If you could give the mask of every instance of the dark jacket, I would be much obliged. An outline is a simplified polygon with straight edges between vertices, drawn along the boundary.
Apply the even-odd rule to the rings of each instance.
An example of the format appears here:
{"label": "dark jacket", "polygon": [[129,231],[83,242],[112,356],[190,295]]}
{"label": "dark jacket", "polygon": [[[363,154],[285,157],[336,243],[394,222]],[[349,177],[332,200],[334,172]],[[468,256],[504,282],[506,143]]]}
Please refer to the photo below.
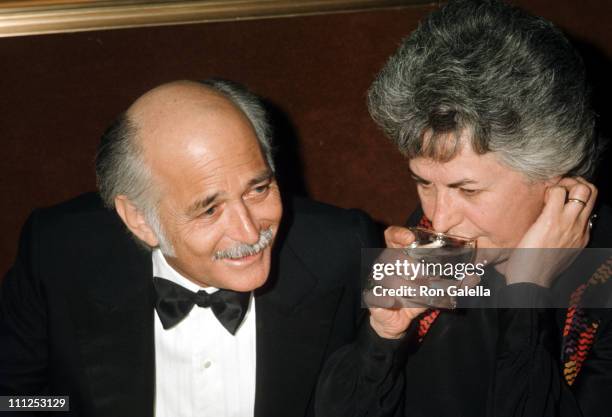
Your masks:
{"label": "dark jacket", "polygon": [[[69,395],[71,411],[66,416],[134,417],[153,416],[155,380],[154,319],[151,254],[136,244],[116,214],[104,208],[96,194],[87,194],[55,207],[34,211],[23,230],[16,262],[2,283],[0,311],[0,395],[31,394]],[[360,248],[379,245],[377,229],[362,212],[344,210],[302,199],[293,199],[285,206],[282,224],[274,250],[272,270],[266,285],[256,291],[257,354],[255,415],[259,417],[312,415],[314,390],[319,372],[326,358],[339,347],[353,339],[360,318],[359,283]]]}

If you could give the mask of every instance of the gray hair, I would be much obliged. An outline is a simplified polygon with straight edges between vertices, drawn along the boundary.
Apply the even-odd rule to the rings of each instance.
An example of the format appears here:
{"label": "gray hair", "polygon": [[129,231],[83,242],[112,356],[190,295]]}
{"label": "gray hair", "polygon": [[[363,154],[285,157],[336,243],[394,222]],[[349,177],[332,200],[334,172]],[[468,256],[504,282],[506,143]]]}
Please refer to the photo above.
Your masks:
{"label": "gray hair", "polygon": [[582,60],[562,33],[549,22],[496,0],[454,0],[427,17],[411,35],[403,41],[399,49],[389,60],[369,90],[368,104],[371,115],[404,155],[410,158],[423,156],[441,161],[451,160],[458,153],[460,134],[467,133],[473,150],[478,153],[495,152],[501,162],[535,180],[567,175],[590,177],[595,169],[599,151],[594,130],[594,113],[590,106],[590,93]]}
{"label": "gray hair", "polygon": [[273,155],[274,151],[272,143],[272,131],[267,114],[259,98],[239,84],[231,81],[218,79],[210,79],[198,82],[219,93],[228,99],[244,113],[252,125],[259,143],[260,147],[270,169],[274,172],[275,168],[274,164]]}
{"label": "gray hair", "polygon": [[[160,242],[160,247],[165,254],[170,255],[174,252],[171,245],[166,239],[158,217],[157,208],[160,196],[153,182],[151,170],[144,160],[141,146],[137,138],[137,129],[126,113],[122,113],[106,131],[103,135],[96,156],[95,164],[98,190],[105,205],[109,208],[114,208],[115,197],[119,195],[125,195],[138,209],[142,211],[149,225],[155,232]],[[239,84],[224,80],[211,79],[197,82],[219,93],[229,100],[243,112],[252,125],[264,156],[271,170],[274,171],[273,154],[271,132],[266,113],[259,99]]]}

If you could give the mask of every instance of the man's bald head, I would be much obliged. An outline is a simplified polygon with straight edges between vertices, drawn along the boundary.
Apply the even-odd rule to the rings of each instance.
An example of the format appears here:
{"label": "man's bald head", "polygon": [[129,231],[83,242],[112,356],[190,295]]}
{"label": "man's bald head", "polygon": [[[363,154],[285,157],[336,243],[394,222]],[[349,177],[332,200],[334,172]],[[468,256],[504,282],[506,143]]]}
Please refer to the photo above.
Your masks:
{"label": "man's bald head", "polygon": [[241,109],[222,92],[204,83],[183,80],[171,82],[157,87],[149,91],[140,97],[128,108],[126,115],[138,130],[138,138],[142,143],[152,136],[156,136],[160,128],[168,124],[175,127],[190,119],[207,113],[221,110],[232,111],[243,113]]}
{"label": "man's bald head", "polygon": [[143,212],[153,227],[160,226],[155,212],[159,197],[150,162],[154,160],[163,164],[171,162],[162,158],[170,156],[169,151],[175,150],[182,145],[175,142],[184,135],[171,135],[182,129],[184,133],[196,128],[198,119],[216,113],[223,112],[245,120],[254,131],[265,159],[273,171],[273,165],[271,147],[270,130],[265,113],[258,99],[239,85],[230,82],[217,80],[208,80],[203,82],[177,81],[161,85],[149,91],[135,101],[126,112],[122,114],[104,134],[96,158],[96,172],[99,191],[107,207],[114,208],[116,196],[124,195],[139,209]]}
{"label": "man's bald head", "polygon": [[135,101],[125,113],[121,114],[103,135],[96,158],[96,170],[98,187],[105,204],[112,209],[116,195],[127,195],[136,204],[142,203],[147,204],[148,194],[152,185],[150,179],[150,168],[146,166],[142,153],[148,137],[146,133],[154,132],[163,120],[172,124],[172,118],[176,121],[194,112],[211,110],[216,107],[231,106],[243,113],[252,126],[270,168],[274,170],[272,155],[271,135],[265,112],[258,99],[242,87],[229,81],[213,80],[206,80],[201,82],[187,81],[176,81],[161,85],[149,91]]}

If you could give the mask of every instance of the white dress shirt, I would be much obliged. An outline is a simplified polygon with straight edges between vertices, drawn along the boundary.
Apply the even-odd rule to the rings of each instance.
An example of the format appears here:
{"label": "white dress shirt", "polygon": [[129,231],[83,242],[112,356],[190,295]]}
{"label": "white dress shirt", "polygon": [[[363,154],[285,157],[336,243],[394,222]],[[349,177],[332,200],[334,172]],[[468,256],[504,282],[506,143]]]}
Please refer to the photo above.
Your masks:
{"label": "white dress shirt", "polygon": [[[157,314],[155,314],[155,354],[156,370],[155,417],[245,417],[254,415],[256,351],[255,300],[251,294],[248,310],[242,323],[235,335],[231,335],[219,322],[210,308],[201,308],[196,305],[185,319],[170,329],[164,330]],[[154,276],[164,278],[195,292],[202,289],[211,294],[219,289],[210,287],[202,288],[181,275],[168,264],[160,250],[156,248],[152,255]]]}

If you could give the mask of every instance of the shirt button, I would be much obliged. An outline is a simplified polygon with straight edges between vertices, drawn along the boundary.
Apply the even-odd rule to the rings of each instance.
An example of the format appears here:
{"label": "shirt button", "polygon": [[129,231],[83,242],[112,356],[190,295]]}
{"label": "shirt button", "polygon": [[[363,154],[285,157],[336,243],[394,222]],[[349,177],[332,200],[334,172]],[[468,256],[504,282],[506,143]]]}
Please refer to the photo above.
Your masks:
{"label": "shirt button", "polygon": [[207,360],[203,363],[203,367],[206,369],[210,368],[210,367],[212,364],[213,363],[209,360]]}

